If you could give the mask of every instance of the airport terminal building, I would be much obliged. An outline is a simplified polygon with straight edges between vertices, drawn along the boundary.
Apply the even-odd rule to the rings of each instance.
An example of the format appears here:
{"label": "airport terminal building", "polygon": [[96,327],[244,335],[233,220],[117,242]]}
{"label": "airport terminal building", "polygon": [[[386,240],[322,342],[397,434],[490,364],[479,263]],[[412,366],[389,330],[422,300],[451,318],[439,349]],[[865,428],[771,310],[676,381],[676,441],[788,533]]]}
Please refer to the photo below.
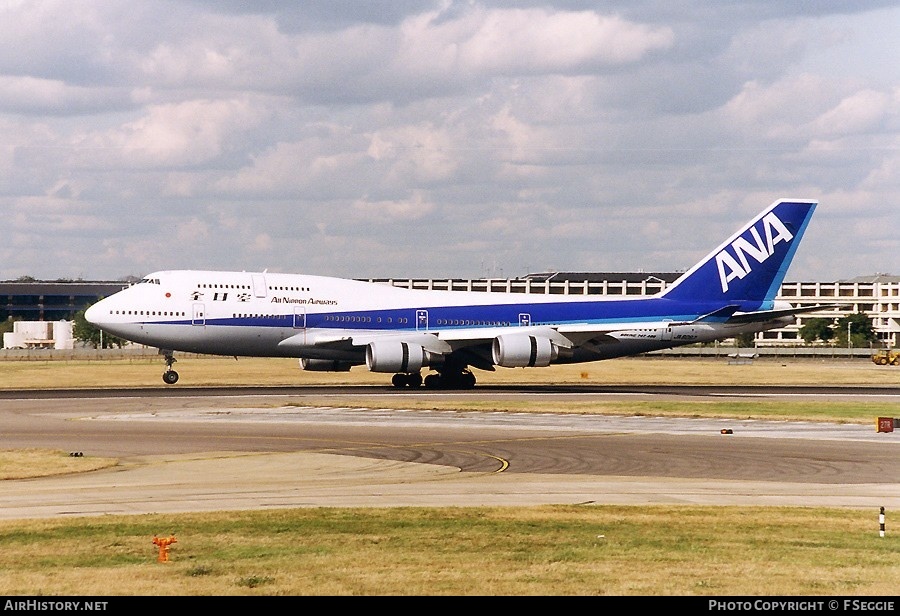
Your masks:
{"label": "airport terminal building", "polygon": [[102,298],[110,295],[128,286],[129,282],[75,281],[0,281],[0,321],[14,320],[33,321],[46,321],[71,320],[75,314]]}
{"label": "airport terminal building", "polygon": [[[839,304],[837,308],[812,315],[801,315],[793,326],[757,334],[756,346],[796,345],[804,344],[797,331],[810,318],[837,318],[861,312],[868,314],[879,338],[885,346],[893,348],[900,346],[900,276],[877,274],[830,282],[784,282],[777,297],[796,306],[823,304]],[[661,291],[680,276],[679,272],[583,273],[552,272],[531,274],[515,279],[482,278],[474,279],[401,279],[397,278],[373,279],[368,281],[402,287],[419,289],[567,295],[626,296],[650,295]],[[48,321],[71,320],[77,312],[129,285],[133,281],[0,281],[0,321]]]}

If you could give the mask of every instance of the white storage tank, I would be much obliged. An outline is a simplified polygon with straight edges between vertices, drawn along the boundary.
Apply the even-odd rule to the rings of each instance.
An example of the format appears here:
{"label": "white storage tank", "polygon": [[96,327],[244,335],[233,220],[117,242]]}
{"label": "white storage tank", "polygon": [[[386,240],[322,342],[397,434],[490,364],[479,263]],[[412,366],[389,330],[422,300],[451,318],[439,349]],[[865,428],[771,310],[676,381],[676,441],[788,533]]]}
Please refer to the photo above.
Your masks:
{"label": "white storage tank", "polygon": [[61,349],[70,350],[74,348],[73,327],[73,322],[69,321],[62,320],[53,322],[53,329],[54,349]]}

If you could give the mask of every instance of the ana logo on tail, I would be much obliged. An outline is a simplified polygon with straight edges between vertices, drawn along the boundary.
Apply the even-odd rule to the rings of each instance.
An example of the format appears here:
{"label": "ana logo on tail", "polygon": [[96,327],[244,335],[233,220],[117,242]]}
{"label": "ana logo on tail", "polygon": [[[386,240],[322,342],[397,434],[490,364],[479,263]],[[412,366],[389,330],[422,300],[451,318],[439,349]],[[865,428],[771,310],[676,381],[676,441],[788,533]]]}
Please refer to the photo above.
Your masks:
{"label": "ana logo on tail", "polygon": [[794,237],[773,211],[761,219],[762,236],[758,226],[753,226],[749,230],[753,242],[744,235],[737,238],[730,246],[732,253],[728,252],[727,248],[719,252],[715,257],[723,294],[728,291],[730,281],[736,279],[742,279],[752,272],[753,266],[748,259],[748,254],[758,263],[762,263],[773,254],[775,245],[779,242],[790,242]]}

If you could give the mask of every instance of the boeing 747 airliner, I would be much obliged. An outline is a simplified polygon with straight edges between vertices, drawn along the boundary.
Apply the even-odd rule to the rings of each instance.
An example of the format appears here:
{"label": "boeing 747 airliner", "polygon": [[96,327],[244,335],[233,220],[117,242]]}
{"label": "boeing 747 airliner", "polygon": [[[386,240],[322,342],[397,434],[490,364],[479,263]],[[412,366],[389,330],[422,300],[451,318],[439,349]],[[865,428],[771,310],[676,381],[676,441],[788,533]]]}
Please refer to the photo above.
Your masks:
{"label": "boeing 747 airliner", "polygon": [[[510,293],[413,290],[377,283],[300,274],[184,270],[155,272],[87,309],[86,320],[108,333],[144,345],[158,347],[167,360],[163,380],[174,385],[179,376],[172,368],[175,351],[233,356],[296,357],[305,371],[344,371],[361,364],[378,373],[394,373],[392,384],[397,387],[470,388],[477,381],[470,368],[492,371],[497,367],[532,367],[563,363],[591,362],[784,327],[794,322],[797,314],[819,310],[826,306],[798,307],[774,299],[817,204],[807,200],[781,200],[773,203],[659,294],[648,296],[605,297],[514,294]],[[434,371],[423,378],[422,369]]]}

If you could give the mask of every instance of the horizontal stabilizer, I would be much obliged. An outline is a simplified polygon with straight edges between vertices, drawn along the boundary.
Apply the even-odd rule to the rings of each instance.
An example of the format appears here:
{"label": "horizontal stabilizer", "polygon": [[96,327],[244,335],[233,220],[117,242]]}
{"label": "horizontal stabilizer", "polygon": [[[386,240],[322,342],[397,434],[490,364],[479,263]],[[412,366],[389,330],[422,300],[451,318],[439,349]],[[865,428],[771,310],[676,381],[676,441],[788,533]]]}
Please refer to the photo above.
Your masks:
{"label": "horizontal stabilizer", "polygon": [[730,319],[738,309],[739,305],[729,305],[709,313],[701,316],[694,320],[693,323],[708,321],[719,322],[725,321]]}
{"label": "horizontal stabilizer", "polygon": [[738,314],[733,316],[726,321],[728,325],[736,324],[766,321],[782,317],[821,311],[836,308],[840,304],[825,304],[823,305],[810,306],[791,308],[779,309]]}

